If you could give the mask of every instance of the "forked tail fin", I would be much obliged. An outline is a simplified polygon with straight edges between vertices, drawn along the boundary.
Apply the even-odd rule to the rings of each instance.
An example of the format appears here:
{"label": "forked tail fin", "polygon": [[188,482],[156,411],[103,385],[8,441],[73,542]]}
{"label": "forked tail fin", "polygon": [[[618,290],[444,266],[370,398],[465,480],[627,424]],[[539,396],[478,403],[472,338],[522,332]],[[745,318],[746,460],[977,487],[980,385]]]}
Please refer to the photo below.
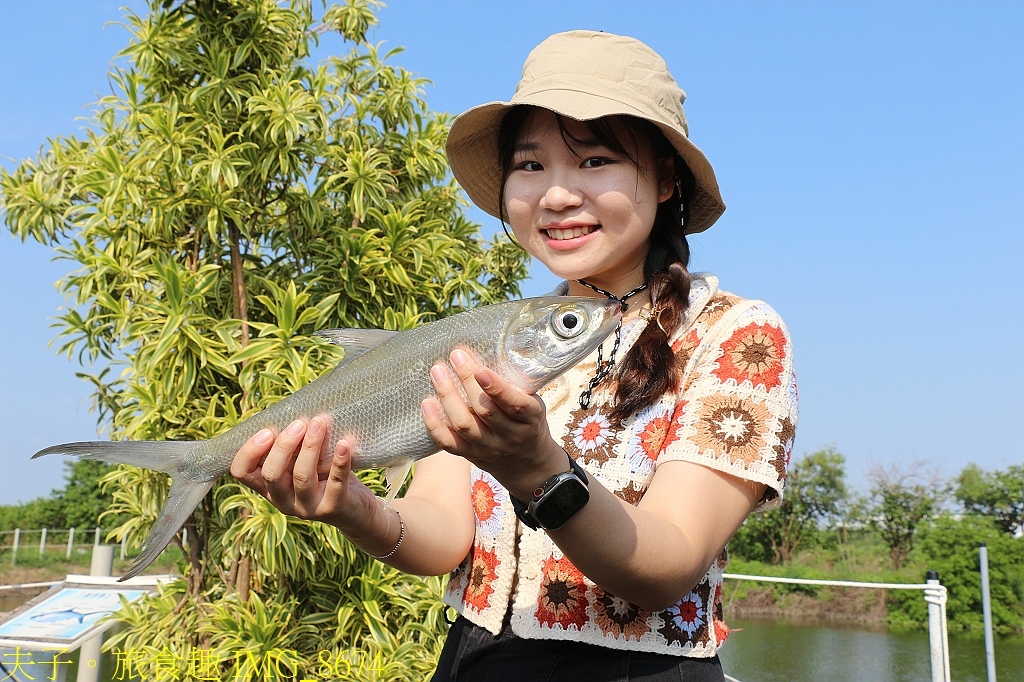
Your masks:
{"label": "forked tail fin", "polygon": [[83,459],[98,460],[113,464],[128,464],[171,474],[172,479],[169,493],[166,503],[149,534],[143,542],[142,551],[119,580],[124,581],[137,575],[154,561],[213,485],[216,480],[196,480],[184,477],[179,471],[185,457],[198,443],[193,441],[96,441],[70,443],[48,447],[36,453],[33,458],[51,454],[73,455]]}

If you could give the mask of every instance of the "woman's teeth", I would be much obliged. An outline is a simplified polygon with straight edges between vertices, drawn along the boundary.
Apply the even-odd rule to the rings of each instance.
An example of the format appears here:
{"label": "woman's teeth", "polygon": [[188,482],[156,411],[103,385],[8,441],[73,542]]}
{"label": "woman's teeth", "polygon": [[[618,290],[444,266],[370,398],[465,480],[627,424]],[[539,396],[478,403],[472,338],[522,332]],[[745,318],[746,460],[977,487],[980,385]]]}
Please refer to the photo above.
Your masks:
{"label": "woman's teeth", "polygon": [[570,228],[550,228],[545,230],[548,237],[553,240],[567,240],[584,236],[594,231],[595,226],[577,226]]}

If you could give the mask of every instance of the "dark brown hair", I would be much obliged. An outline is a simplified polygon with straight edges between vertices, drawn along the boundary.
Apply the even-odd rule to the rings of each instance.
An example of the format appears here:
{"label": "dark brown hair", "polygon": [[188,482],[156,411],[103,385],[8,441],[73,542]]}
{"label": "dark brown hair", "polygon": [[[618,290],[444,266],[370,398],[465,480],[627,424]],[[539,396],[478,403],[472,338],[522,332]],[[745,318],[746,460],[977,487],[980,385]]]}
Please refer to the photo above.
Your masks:
{"label": "dark brown hair", "polygon": [[[665,137],[655,125],[645,120],[627,116],[612,116],[584,122],[599,144],[628,157],[640,173],[653,172],[664,160],[673,159],[676,183],[672,197],[659,204],[650,236],[650,247],[645,264],[645,275],[651,290],[653,314],[637,341],[619,363],[616,374],[617,384],[611,418],[620,420],[657,402],[665,392],[677,390],[682,367],[677,367],[676,358],[669,344],[669,338],[682,325],[689,302],[691,278],[687,269],[691,253],[682,227],[689,221],[688,208],[695,192],[696,184],[692,173]],[[502,173],[499,194],[499,205],[504,225],[506,219],[504,195],[505,185],[512,168],[516,143],[536,108],[528,106],[516,106],[504,117],[499,132],[499,159]],[[562,137],[568,149],[576,154],[574,143],[581,142],[567,130],[563,117],[556,116]],[[639,150],[645,141],[653,152],[654,168],[646,170]],[[619,138],[622,130],[631,138],[625,141]]]}

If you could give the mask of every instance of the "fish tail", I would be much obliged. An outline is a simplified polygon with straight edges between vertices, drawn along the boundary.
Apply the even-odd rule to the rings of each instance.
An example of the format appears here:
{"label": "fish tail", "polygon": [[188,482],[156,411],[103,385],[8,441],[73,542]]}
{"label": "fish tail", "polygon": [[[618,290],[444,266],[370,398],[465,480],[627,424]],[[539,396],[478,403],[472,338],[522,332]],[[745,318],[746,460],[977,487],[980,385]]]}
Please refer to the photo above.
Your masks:
{"label": "fish tail", "polygon": [[70,443],[48,447],[36,453],[32,459],[49,454],[73,455],[83,459],[97,460],[112,464],[128,464],[171,474],[171,486],[165,505],[144,542],[140,553],[119,581],[124,581],[137,575],[154,561],[195,508],[212,488],[215,480],[197,480],[183,475],[181,471],[186,455],[198,445],[197,441],[97,441]]}

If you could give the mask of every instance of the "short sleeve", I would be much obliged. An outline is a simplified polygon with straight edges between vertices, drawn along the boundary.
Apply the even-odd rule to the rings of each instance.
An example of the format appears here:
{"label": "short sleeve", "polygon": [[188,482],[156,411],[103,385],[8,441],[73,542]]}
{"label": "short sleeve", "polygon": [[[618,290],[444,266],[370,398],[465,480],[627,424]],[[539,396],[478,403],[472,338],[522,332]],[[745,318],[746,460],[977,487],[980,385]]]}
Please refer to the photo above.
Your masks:
{"label": "short sleeve", "polygon": [[724,313],[705,320],[702,326],[700,317],[676,345],[679,359],[685,363],[673,413],[677,437],[659,454],[658,463],[675,460],[692,462],[767,486],[767,490],[756,511],[777,507],[784,491],[797,422],[798,402],[790,336],[779,315],[768,305],[759,301],[737,301]]}

